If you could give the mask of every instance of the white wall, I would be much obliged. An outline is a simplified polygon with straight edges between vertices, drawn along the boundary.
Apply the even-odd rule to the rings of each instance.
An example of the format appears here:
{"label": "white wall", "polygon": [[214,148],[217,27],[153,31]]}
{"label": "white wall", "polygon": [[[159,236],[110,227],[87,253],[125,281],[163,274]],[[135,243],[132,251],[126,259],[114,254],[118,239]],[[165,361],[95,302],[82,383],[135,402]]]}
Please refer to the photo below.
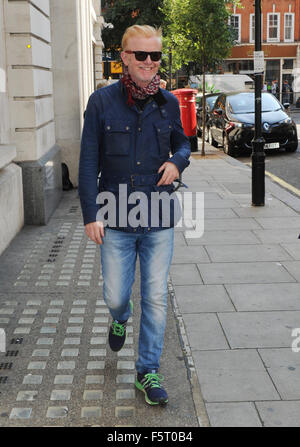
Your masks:
{"label": "white wall", "polygon": [[94,74],[93,45],[100,43],[94,31],[99,19],[100,9],[100,0],[51,0],[51,28],[53,44],[52,49],[54,88],[55,131],[57,139],[57,144],[62,148],[62,161],[68,165],[71,180],[74,186],[77,186],[81,131],[83,123],[83,115],[89,96],[94,90]]}
{"label": "white wall", "polygon": [[52,71],[51,40],[49,0],[16,1],[4,0],[5,31],[7,46],[8,87],[10,110],[10,118],[12,130],[12,138],[17,148],[17,161],[33,161],[37,160],[49,151],[55,144],[54,113],[53,108],[53,90]]}
{"label": "white wall", "polygon": [[4,21],[3,0],[1,0],[0,3],[0,118],[0,144],[9,143],[10,139],[10,125],[9,116],[8,109],[9,111],[8,105],[7,82],[6,57],[5,44]]}
{"label": "white wall", "polygon": [[4,251],[14,237],[23,226],[24,222],[23,191],[22,184],[22,173],[21,168],[12,162],[16,156],[16,149],[12,140],[9,105],[7,69],[6,52],[6,41],[4,15],[4,0],[0,0],[0,254]]}

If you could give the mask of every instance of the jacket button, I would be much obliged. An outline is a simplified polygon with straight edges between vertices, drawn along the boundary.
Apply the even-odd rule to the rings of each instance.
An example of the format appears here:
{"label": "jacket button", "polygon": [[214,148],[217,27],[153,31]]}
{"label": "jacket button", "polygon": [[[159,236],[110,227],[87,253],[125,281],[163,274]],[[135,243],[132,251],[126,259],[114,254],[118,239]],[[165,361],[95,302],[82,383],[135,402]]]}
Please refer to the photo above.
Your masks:
{"label": "jacket button", "polygon": [[142,163],[139,161],[138,160],[137,165],[140,165]]}
{"label": "jacket button", "polygon": [[110,130],[112,128],[109,126],[107,126],[107,130]]}
{"label": "jacket button", "polygon": [[129,130],[130,129],[127,125],[126,128],[126,130]]}
{"label": "jacket button", "polygon": [[160,131],[159,127],[158,129],[157,129],[159,133]]}
{"label": "jacket button", "polygon": [[139,128],[137,129],[140,131],[143,129]]}

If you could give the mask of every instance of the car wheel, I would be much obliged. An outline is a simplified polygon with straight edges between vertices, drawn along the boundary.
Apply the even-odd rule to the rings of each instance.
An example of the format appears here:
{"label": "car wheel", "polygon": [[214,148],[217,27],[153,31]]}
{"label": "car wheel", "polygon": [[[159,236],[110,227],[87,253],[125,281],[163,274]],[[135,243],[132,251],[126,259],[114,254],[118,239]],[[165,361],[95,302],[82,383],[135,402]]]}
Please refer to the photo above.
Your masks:
{"label": "car wheel", "polygon": [[224,153],[230,156],[234,157],[235,155],[235,151],[232,146],[227,135],[226,134],[223,138],[223,147]]}
{"label": "car wheel", "polygon": [[298,146],[297,142],[296,144],[295,142],[294,145],[293,145],[288,148],[286,148],[286,152],[295,152],[297,150]]}
{"label": "car wheel", "polygon": [[218,145],[217,141],[213,138],[211,130],[211,128],[208,128],[208,143],[213,146],[216,147],[218,147]]}

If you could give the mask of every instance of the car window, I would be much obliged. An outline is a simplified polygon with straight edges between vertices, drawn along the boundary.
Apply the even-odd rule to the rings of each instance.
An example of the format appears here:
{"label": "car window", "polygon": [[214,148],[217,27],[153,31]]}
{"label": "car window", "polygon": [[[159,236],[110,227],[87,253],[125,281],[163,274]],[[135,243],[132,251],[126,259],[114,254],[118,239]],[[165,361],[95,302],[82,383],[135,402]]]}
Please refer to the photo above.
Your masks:
{"label": "car window", "polygon": [[[243,93],[230,96],[227,97],[227,107],[230,112],[235,114],[242,113],[255,113],[255,97],[254,93]],[[282,109],[280,104],[273,95],[266,93],[262,93],[262,112],[273,111]]]}
{"label": "car window", "polygon": [[206,99],[207,105],[209,108],[210,111],[213,107],[217,97],[217,95],[215,96],[207,97]]}

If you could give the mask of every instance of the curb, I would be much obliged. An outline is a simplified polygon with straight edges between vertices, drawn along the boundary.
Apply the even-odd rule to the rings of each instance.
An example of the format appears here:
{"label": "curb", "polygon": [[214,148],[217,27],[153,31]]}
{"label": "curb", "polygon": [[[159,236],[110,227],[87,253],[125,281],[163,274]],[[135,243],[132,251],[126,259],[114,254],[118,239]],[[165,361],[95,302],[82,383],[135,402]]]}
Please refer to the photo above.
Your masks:
{"label": "curb", "polygon": [[[300,197],[298,193],[299,190],[281,179],[272,174],[265,170],[265,177],[266,193],[268,187],[268,192],[272,194],[277,198],[288,206],[295,210],[296,212],[300,212]],[[242,162],[237,159],[227,155],[222,150],[222,152],[218,149],[212,151],[207,142],[208,148],[207,155],[203,158],[221,158],[226,162],[241,169],[248,170],[251,175],[252,170],[251,165]],[[200,152],[195,152],[190,156],[196,160],[201,160],[201,156]],[[196,154],[196,157],[192,156]],[[250,180],[251,183],[251,177]]]}
{"label": "curb", "polygon": [[[298,194],[293,189],[298,189],[290,185],[285,182],[289,187],[283,185],[284,181],[273,175],[271,176],[266,170],[265,175],[265,179],[266,191],[273,195],[288,206],[295,210],[296,212],[300,212],[300,198]],[[247,164],[243,163],[236,159],[231,157],[224,154],[225,161],[232,165],[249,170],[251,175],[252,168]]]}
{"label": "curb", "polygon": [[181,346],[185,363],[187,369],[187,373],[190,384],[192,396],[198,421],[200,427],[210,427],[210,424],[201,392],[200,386],[195,367],[191,349],[189,343],[187,335],[185,329],[183,318],[181,314],[178,306],[174,289],[173,285],[169,276],[168,281],[168,293],[169,291],[172,306],[176,322],[177,329],[179,337],[179,341]]}

